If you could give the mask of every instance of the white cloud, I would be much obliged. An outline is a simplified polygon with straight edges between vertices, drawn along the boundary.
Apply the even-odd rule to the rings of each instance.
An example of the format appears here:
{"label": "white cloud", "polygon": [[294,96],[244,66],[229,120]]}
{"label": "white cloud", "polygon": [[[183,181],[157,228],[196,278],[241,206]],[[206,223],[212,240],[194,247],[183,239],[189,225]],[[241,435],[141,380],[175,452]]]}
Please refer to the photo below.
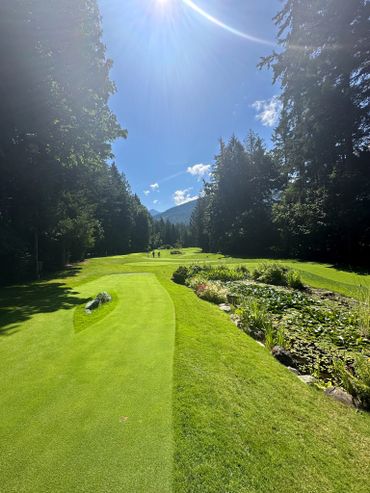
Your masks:
{"label": "white cloud", "polygon": [[188,189],[174,191],[176,192],[173,195],[173,199],[176,205],[181,205],[191,201],[197,200],[199,196],[192,196],[190,192],[191,192],[192,188],[188,188]]}
{"label": "white cloud", "polygon": [[152,184],[151,183],[150,188],[154,191],[158,191],[159,189],[159,184],[157,182]]}
{"label": "white cloud", "polygon": [[199,181],[202,177],[203,177],[209,174],[211,167],[211,165],[201,164],[197,164],[187,168],[187,173],[197,177]]}
{"label": "white cloud", "polygon": [[257,112],[256,118],[265,126],[273,127],[277,124],[281,110],[281,103],[278,96],[274,95],[270,100],[264,100],[256,101],[251,105]]}
{"label": "white cloud", "polygon": [[145,190],[144,193],[145,196],[148,196],[150,194],[150,190]]}
{"label": "white cloud", "polygon": [[154,200],[153,203],[155,205],[159,203],[159,200]]}

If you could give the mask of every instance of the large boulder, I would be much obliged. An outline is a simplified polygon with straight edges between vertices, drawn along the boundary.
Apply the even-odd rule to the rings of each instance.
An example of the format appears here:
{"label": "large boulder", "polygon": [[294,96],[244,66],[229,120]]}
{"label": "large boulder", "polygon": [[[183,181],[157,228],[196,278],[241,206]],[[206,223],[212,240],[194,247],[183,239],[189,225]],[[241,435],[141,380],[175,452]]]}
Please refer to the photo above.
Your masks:
{"label": "large boulder", "polygon": [[229,313],[231,312],[231,308],[230,305],[226,304],[227,303],[223,303],[219,305],[220,310],[224,311],[225,313]]}
{"label": "large boulder", "polygon": [[274,357],[281,363],[286,366],[290,367],[294,367],[296,366],[293,358],[290,352],[280,346],[274,346],[271,352]]}
{"label": "large boulder", "polygon": [[98,308],[100,306],[100,302],[99,299],[95,298],[95,299],[88,302],[85,306],[86,311],[91,311]]}
{"label": "large boulder", "polygon": [[325,394],[334,399],[348,406],[354,406],[354,400],[352,396],[348,393],[342,389],[338,387],[330,387],[325,390]]}
{"label": "large boulder", "polygon": [[298,375],[298,378],[304,383],[308,385],[312,385],[317,381],[316,378],[311,375],[305,374],[307,375]]}

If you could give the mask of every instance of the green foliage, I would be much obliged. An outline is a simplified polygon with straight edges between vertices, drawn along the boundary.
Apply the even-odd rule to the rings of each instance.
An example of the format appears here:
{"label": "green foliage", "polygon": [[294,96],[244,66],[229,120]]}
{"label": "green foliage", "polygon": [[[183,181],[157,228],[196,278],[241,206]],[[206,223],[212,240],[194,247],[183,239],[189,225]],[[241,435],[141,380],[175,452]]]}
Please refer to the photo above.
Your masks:
{"label": "green foliage", "polygon": [[259,282],[280,286],[285,286],[290,287],[294,289],[303,289],[304,287],[299,273],[290,269],[284,265],[273,263],[264,263],[266,264],[261,264],[253,271],[252,275],[253,279]]}
{"label": "green foliage", "polygon": [[[243,304],[240,312],[242,326],[247,328],[248,332],[261,340],[266,331],[260,327],[258,332],[254,334],[248,330],[251,318],[255,312],[260,317],[268,316],[272,325],[267,332],[267,341],[266,345],[277,344],[288,348],[302,373],[309,373],[326,382],[335,382],[340,383],[333,361],[340,359],[344,364],[352,364],[357,354],[363,353],[370,357],[370,340],[364,336],[361,321],[358,316],[358,305],[344,299],[334,300],[322,298],[318,295],[289,290],[280,287],[264,286],[248,283],[236,282],[228,285],[229,294]],[[277,342],[277,338],[284,340],[283,344]],[[250,308],[250,299],[254,300]],[[263,307],[261,316],[259,307]]]}
{"label": "green foliage", "polygon": [[334,368],[337,377],[344,389],[357,398],[363,408],[370,410],[370,358],[366,358],[361,355],[357,355],[351,367],[349,367],[341,360],[336,360],[334,363]]}
{"label": "green foliage", "polygon": [[171,223],[168,219],[166,220],[162,217],[153,217],[151,228],[151,241],[150,241],[152,249],[173,249],[179,251],[184,247],[188,247],[193,245],[192,237],[190,227],[188,224],[180,223]]}
{"label": "green foliage", "polygon": [[196,287],[196,293],[198,297],[209,302],[217,304],[225,303],[227,300],[227,290],[220,281],[207,281],[209,282],[198,284]]}
{"label": "green foliage", "polygon": [[253,337],[259,340],[264,340],[268,334],[270,339],[273,331],[271,320],[266,309],[257,298],[246,298],[243,304],[237,311],[238,316],[239,315],[241,323],[241,327],[249,334]]}
{"label": "green foliage", "polygon": [[178,284],[185,285],[186,281],[188,278],[189,273],[189,269],[185,266],[179,266],[173,274],[172,276],[172,280],[176,283]]}
{"label": "green foliage", "polygon": [[194,264],[187,267],[179,267],[173,276],[173,280],[180,283],[193,287],[203,282],[210,281],[224,281],[222,282],[242,280],[249,278],[249,272],[246,266],[238,266],[235,268],[224,265],[219,265],[215,266],[208,264]]}
{"label": "green foliage", "polygon": [[268,284],[276,285],[281,286],[287,286],[288,284],[287,273],[288,275],[288,268],[279,264],[268,263],[264,264],[261,264],[253,271],[252,276],[254,280]]}
{"label": "green foliage", "polygon": [[287,283],[288,287],[293,288],[291,289],[301,290],[305,287],[302,281],[301,276],[297,271],[288,270],[287,277]]}
{"label": "green foliage", "polygon": [[261,65],[273,70],[274,80],[281,83],[281,95],[279,99],[282,109],[279,122],[275,131],[275,144],[274,155],[283,172],[285,185],[279,200],[273,210],[274,223],[279,230],[283,252],[288,256],[337,260],[351,264],[355,262],[368,265],[369,249],[370,172],[365,163],[369,161],[369,100],[368,96],[369,80],[367,76],[368,53],[365,48],[369,43],[370,22],[367,3],[362,0],[322,0],[308,0],[303,4],[298,0],[286,0],[281,10],[275,17],[281,51],[265,58]]}
{"label": "green foliage", "polygon": [[244,144],[234,136],[230,140],[227,144],[221,141],[220,150],[213,169],[211,182],[205,185],[204,195],[200,200],[193,214],[191,222],[194,238],[205,251],[210,250],[214,252],[222,251],[228,254],[239,253],[260,255],[268,250],[274,235],[274,229],[271,216],[271,205],[278,178],[278,174],[271,155],[266,149],[262,139],[251,131]]}
{"label": "green foliage", "polygon": [[216,158],[210,182],[205,185],[202,201],[194,212],[192,222],[195,241],[206,251],[262,256],[273,253],[281,257],[317,260],[369,267],[370,252],[370,169],[368,165],[370,153],[368,51],[366,47],[370,44],[370,22],[368,2],[363,0],[285,0],[283,7],[274,19],[278,33],[277,45],[281,47],[259,65],[273,70],[273,81],[281,84],[280,96],[273,101],[281,111],[278,123],[274,133],[274,149],[269,153],[260,138],[251,132],[244,145],[234,135],[227,144],[221,141],[219,154]]}
{"label": "green foliage", "polygon": [[88,255],[122,254],[134,250],[145,250],[149,244],[150,223],[147,211],[132,193],[125,178],[111,162],[113,156],[111,143],[118,138],[126,137],[127,132],[121,128],[109,105],[109,99],[116,89],[109,75],[112,63],[106,56],[106,50],[102,40],[101,20],[96,0],[29,1],[5,0],[1,2],[0,65],[9,68],[2,75],[1,85],[3,92],[0,102],[0,113],[8,116],[1,124],[0,141],[0,206],[0,280],[8,281],[31,271],[38,277],[40,265],[49,270],[63,267],[67,262],[82,260]]}
{"label": "green foliage", "polygon": [[361,336],[365,338],[370,339],[370,288],[361,287],[360,292],[359,302],[357,306],[356,312],[355,312],[359,329]]}

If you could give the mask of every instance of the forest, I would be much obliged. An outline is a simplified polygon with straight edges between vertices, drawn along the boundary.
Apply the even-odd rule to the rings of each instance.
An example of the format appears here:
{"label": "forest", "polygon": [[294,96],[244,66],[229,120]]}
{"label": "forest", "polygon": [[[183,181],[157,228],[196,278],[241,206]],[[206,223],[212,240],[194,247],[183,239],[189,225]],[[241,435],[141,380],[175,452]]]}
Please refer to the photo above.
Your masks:
{"label": "forest", "polygon": [[[42,271],[56,270],[87,257],[120,254],[177,244],[199,246],[205,251],[245,256],[265,256],[327,261],[340,264],[368,266],[370,254],[370,150],[369,3],[362,0],[310,1],[288,0],[274,19],[278,29],[278,50],[260,61],[260,70],[271,69],[274,83],[280,85],[281,115],[273,135],[273,145],[270,149],[252,130],[243,143],[235,136],[220,144],[210,181],[205,183],[189,228],[153,221],[121,172],[124,163],[115,164],[112,142],[128,135],[109,107],[109,100],[117,88],[109,75],[113,63],[106,55],[98,7],[95,0],[51,0],[47,3],[33,0],[3,0],[0,9],[1,66],[0,97],[0,279],[6,282],[28,277],[38,277]],[[56,29],[63,22],[64,30]]]}
{"label": "forest", "polygon": [[278,29],[280,50],[261,60],[259,68],[272,68],[274,81],[281,85],[281,115],[274,132],[272,149],[267,149],[262,140],[252,131],[243,143],[234,136],[226,143],[222,141],[215,163],[211,182],[206,184],[191,221],[197,245],[205,250],[250,256],[275,256],[332,262],[341,264],[369,266],[370,252],[370,91],[369,58],[370,35],[369,24],[370,3],[361,1],[300,1],[288,0],[274,19]]}

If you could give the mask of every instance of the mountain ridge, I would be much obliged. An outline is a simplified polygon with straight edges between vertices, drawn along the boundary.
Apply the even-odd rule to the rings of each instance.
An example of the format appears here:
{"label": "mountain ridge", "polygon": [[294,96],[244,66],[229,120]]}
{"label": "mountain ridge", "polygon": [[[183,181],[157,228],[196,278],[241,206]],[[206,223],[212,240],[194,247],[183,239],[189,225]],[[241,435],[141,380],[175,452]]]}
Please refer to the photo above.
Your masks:
{"label": "mountain ridge", "polygon": [[193,211],[197,203],[197,200],[192,200],[194,201],[187,202],[178,206],[175,206],[161,213],[154,214],[151,212],[158,212],[153,210],[149,211],[154,219],[157,220],[163,219],[164,221],[168,221],[174,224],[189,224],[191,217]]}

